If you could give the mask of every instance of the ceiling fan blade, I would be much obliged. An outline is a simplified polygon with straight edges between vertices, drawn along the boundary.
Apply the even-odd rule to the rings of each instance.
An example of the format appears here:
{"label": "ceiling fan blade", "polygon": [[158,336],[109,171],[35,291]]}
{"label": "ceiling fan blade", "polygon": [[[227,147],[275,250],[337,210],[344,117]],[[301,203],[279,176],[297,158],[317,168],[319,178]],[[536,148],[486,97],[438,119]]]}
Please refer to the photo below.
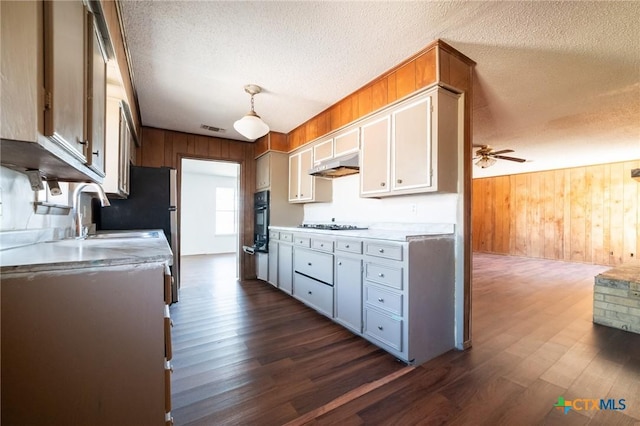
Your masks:
{"label": "ceiling fan blade", "polygon": [[513,157],[498,155],[491,155],[494,157],[500,159],[518,162],[522,163],[527,161],[524,159]]}
{"label": "ceiling fan blade", "polygon": [[479,144],[473,144],[472,147],[479,148],[490,148],[490,146],[489,145]]}
{"label": "ceiling fan blade", "polygon": [[495,151],[490,153],[490,155],[497,155],[514,152],[514,150],[510,149],[502,149],[504,150]]}

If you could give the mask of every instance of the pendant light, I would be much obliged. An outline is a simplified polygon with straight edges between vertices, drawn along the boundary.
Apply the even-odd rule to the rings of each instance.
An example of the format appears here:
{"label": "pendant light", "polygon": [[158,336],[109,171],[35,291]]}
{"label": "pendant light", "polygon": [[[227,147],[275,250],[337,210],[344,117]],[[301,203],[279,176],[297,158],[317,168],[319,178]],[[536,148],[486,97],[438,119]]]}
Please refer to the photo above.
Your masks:
{"label": "pendant light", "polygon": [[254,110],[254,96],[262,91],[261,87],[251,84],[244,86],[244,90],[251,95],[251,108],[250,112],[240,119],[234,122],[234,129],[243,136],[248,139],[253,141],[258,138],[263,136],[269,132],[269,126],[261,120],[260,116],[257,115]]}

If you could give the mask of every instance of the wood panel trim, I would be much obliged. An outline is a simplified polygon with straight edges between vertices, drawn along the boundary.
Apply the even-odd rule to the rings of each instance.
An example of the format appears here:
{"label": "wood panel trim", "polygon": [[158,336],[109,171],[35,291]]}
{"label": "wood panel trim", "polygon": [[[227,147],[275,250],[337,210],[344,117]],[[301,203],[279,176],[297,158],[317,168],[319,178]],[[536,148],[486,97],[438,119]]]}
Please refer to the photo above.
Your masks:
{"label": "wood panel trim", "polygon": [[[640,185],[631,178],[630,169],[640,167],[640,159],[624,162],[595,165],[488,178],[474,179],[473,184],[473,250],[479,252],[494,253],[601,265],[640,264],[637,257],[640,250]],[[500,223],[510,223],[510,228],[500,228]],[[505,199],[511,200],[509,204],[503,209]],[[493,217],[490,211],[497,212]]]}

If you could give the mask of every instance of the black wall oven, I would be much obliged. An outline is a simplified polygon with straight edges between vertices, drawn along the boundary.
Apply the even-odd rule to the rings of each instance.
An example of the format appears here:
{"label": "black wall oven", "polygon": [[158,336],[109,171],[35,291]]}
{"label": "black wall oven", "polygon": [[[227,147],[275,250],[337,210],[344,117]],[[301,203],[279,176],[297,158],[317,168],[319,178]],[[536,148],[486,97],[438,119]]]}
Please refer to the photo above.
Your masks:
{"label": "black wall oven", "polygon": [[261,191],[254,194],[254,250],[260,252],[268,252],[268,238],[269,216],[269,203],[270,195],[268,190]]}

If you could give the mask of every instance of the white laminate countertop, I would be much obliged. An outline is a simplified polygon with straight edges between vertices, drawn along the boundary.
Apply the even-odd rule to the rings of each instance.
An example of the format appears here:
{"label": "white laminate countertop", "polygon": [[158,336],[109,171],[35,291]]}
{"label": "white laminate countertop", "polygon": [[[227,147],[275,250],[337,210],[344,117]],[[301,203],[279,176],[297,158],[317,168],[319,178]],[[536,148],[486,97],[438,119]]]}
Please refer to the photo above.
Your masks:
{"label": "white laminate countertop", "polygon": [[[135,238],[131,237],[121,238],[90,238],[82,240],[66,239],[38,243],[4,250],[0,251],[0,274],[59,270],[158,262],[172,262],[172,252],[162,230],[157,230],[157,237]],[[141,231],[147,233],[150,231]]]}
{"label": "white laminate countertop", "polygon": [[419,227],[411,228],[393,227],[395,228],[382,228],[372,227],[368,229],[352,230],[330,230],[296,227],[270,226],[269,230],[297,233],[310,233],[328,235],[336,237],[363,238],[392,241],[406,242],[415,239],[440,235],[452,235],[455,228],[453,224],[424,224]]}

